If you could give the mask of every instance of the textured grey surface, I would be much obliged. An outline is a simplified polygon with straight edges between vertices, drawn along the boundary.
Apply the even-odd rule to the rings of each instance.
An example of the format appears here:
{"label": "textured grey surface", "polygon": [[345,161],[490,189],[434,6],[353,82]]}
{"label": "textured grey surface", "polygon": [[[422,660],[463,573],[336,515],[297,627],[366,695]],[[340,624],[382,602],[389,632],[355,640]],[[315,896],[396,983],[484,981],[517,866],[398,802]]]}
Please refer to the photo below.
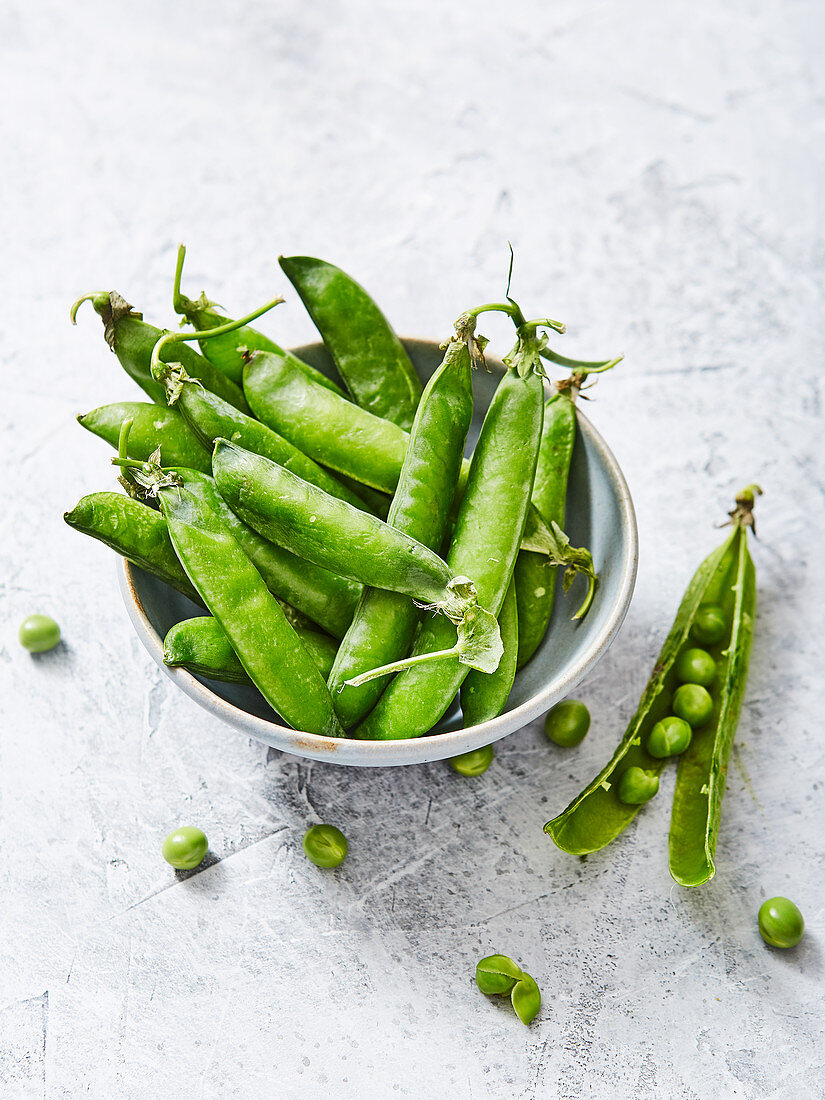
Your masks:
{"label": "textured grey surface", "polygon": [[[1,5],[4,170],[0,420],[3,474],[0,664],[0,1080],[2,1096],[187,1097],[817,1097],[823,1095],[823,696],[822,189],[822,9],[816,2],[607,3],[401,4],[57,4]],[[166,682],[130,633],[108,552],[65,528],[59,516],[83,493],[110,484],[107,450],[73,423],[73,414],[131,393],[90,314],[71,330],[67,304],[85,289],[116,287],[153,317],[167,318],[175,242],[190,244],[188,280],[238,312],[283,286],[273,260],[278,251],[324,254],[362,278],[403,333],[443,336],[457,311],[502,292],[508,237],[518,251],[514,290],[527,307],[567,319],[569,354],[628,354],[588,411],[623,463],[638,510],[642,552],[637,594],[621,636],[581,693],[594,714],[593,731],[579,751],[553,750],[535,725],[508,738],[486,776],[467,782],[440,764],[369,773],[301,763],[244,741],[212,722]],[[757,558],[760,600],[752,673],[730,776],[715,882],[693,893],[672,886],[666,869],[667,791],[610,850],[581,863],[557,852],[540,828],[602,763],[632,710],[689,574],[719,536],[712,528],[740,483],[762,481]],[[530,1030],[473,988],[474,961],[493,949],[512,954],[539,979],[546,1004]],[[759,901],[776,892],[795,897],[809,921],[804,944],[785,955],[763,947],[754,924]],[[203,825],[218,863],[180,882],[159,858],[162,835],[179,820]],[[314,819],[336,821],[349,835],[352,856],[338,873],[321,873],[301,856],[301,832]],[[19,619],[41,608],[61,620],[66,644],[32,659],[15,642]],[[284,343],[312,339],[312,327],[292,300],[271,322]]]}

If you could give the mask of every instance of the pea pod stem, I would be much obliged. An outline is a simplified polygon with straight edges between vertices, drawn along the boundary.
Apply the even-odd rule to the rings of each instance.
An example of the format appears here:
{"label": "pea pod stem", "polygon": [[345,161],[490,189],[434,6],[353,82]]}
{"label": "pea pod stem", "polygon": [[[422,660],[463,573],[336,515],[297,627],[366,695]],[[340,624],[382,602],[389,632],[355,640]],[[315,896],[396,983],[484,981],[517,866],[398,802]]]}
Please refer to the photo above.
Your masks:
{"label": "pea pod stem", "polygon": [[207,330],[192,332],[165,332],[154,346],[151,357],[150,368],[154,375],[155,369],[160,369],[161,357],[161,351],[166,345],[174,343],[200,341],[230,333],[250,323],[284,301],[283,296],[277,296],[271,300],[245,316]]}

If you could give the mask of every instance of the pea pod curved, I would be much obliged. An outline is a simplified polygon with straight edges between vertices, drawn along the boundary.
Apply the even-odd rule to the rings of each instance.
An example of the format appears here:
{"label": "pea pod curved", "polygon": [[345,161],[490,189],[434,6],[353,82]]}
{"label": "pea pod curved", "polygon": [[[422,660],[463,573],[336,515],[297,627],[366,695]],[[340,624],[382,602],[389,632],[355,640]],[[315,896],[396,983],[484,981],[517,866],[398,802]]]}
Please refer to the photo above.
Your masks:
{"label": "pea pod curved", "polygon": [[498,667],[494,672],[488,674],[472,668],[461,686],[460,699],[465,728],[483,723],[499,716],[505,708],[516,674],[519,636],[518,629],[518,611],[514,576],[509,585],[498,618],[503,647],[503,654]]}
{"label": "pea pod curved", "polygon": [[[144,322],[141,314],[116,292],[97,292],[83,296],[74,303],[71,312],[72,323],[76,322],[77,310],[84,301],[89,300],[103,322],[105,339],[125,370],[156,404],[167,405],[164,387],[151,376],[151,361],[155,347],[163,335],[163,331]],[[164,362],[180,362],[190,377],[197,379],[207,388],[240,410],[250,412],[249,406],[240,388],[203,357],[184,345],[164,346],[160,354]]]}
{"label": "pea pod curved", "polygon": [[120,402],[98,408],[77,417],[78,422],[85,428],[117,449],[123,421],[132,420],[132,427],[128,439],[128,457],[144,461],[148,460],[157,447],[161,447],[163,460],[166,465],[183,466],[207,473],[211,472],[211,454],[178,411],[157,404],[141,402]]}
{"label": "pea pod curved", "polygon": [[[727,617],[726,636],[709,649],[720,669],[724,695],[715,700],[712,718],[702,730],[694,730],[694,740],[686,754],[692,762],[685,766],[678,803],[674,802],[671,849],[672,869],[679,867],[677,881],[695,885],[713,875],[712,862],[725,769],[743,693],[750,645],[755,589],[746,543],[746,528],[752,524],[753,494],[749,504],[738,505],[732,514],[733,532],[700,564],[687,589],[637,709],[610,761],[562,813],[545,825],[545,830],[562,850],[579,855],[599,850],[617,837],[636,815],[640,807],[623,803],[618,796],[619,779],[625,771],[636,766],[652,776],[659,776],[667,759],[654,757],[646,750],[648,736],[655,725],[670,714],[672,696],[679,683],[675,665],[680,654],[691,641],[691,629],[703,604],[723,606]],[[699,772],[716,767],[712,800],[701,796],[702,780],[696,781]],[[701,848],[697,847],[697,807],[701,807],[705,834]],[[703,862],[704,871],[691,876],[680,869],[698,858]]]}
{"label": "pea pod curved", "polygon": [[[445,535],[473,407],[471,358],[466,339],[455,337],[449,342],[441,365],[429,380],[418,406],[402,470],[386,522],[434,551],[441,545]],[[373,707],[387,681],[373,680],[358,687],[346,685],[347,680],[367,670],[395,661],[409,652],[420,614],[409,596],[371,586],[364,591],[352,623],[342,643],[329,680],[335,707],[345,729],[357,723]]]}
{"label": "pea pod curved", "polygon": [[299,294],[322,338],[342,379],[359,406],[408,430],[411,426],[422,390],[420,381],[403,345],[374,301],[358,283],[339,268],[316,258],[305,256],[280,256],[279,264]]}
{"label": "pea pod curved", "polygon": [[[171,667],[183,667],[199,675],[220,681],[250,684],[251,681],[223,629],[213,616],[201,616],[176,622],[168,631],[164,640],[163,661]],[[336,643],[326,635],[295,626],[296,631],[310,655],[324,677],[328,676],[336,651]]]}

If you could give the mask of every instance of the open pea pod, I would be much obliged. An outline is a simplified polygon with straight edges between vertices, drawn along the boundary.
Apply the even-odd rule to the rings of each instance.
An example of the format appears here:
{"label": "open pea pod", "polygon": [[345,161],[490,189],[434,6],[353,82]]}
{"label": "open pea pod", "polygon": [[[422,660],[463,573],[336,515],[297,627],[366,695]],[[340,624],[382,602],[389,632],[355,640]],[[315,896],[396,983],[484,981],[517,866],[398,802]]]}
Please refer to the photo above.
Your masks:
{"label": "open pea pod", "polygon": [[[750,642],[755,592],[753,565],[747,571],[746,527],[752,525],[753,491],[745,490],[730,517],[734,528],[725,541],[702,562],[689,584],[636,711],[610,761],[561,814],[543,827],[560,849],[579,856],[604,848],[624,830],[639,810],[639,805],[624,803],[619,797],[619,779],[631,766],[659,776],[668,760],[652,756],[645,747],[653,725],[670,714],[674,693],[680,683],[675,664],[690,638],[700,607],[710,605],[722,609],[726,625],[724,637],[707,648],[716,663],[713,715],[694,735],[686,760],[671,836],[671,869],[695,863],[696,837],[700,832],[706,867],[715,843],[725,770],[744,688]],[[712,794],[700,795],[704,785]],[[711,769],[715,777],[711,785],[709,775]]]}

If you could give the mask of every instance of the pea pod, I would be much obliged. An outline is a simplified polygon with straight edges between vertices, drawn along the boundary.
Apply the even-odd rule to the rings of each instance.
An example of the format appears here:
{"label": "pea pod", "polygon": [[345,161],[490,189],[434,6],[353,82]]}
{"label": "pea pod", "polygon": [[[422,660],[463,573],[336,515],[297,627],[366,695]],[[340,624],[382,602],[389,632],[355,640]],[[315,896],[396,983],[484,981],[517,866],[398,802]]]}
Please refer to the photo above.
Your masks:
{"label": "pea pod", "polygon": [[[242,386],[243,370],[247,352],[258,350],[270,351],[283,355],[288,355],[274,341],[248,325],[243,325],[230,332],[225,332],[211,339],[199,341],[202,355],[238,386]],[[181,315],[198,331],[208,330],[230,324],[231,320],[219,313],[217,304],[208,300],[204,293],[195,302],[181,293],[180,286],[186,249],[181,243],[178,253],[173,294],[173,309]],[[344,392],[336,383],[314,367],[295,357],[290,356],[305,373],[323,386],[343,396]]]}
{"label": "pea pod", "polygon": [[410,430],[423,387],[402,344],[377,306],[363,288],[342,270],[321,260],[306,256],[279,257],[279,264],[301,297],[351,395],[361,408]]}
{"label": "pea pod", "polygon": [[[499,613],[510,581],[524,526],[535,469],[543,415],[543,391],[541,378],[531,371],[523,379],[514,367],[503,376],[485,417],[472,462],[447,559],[450,570],[474,577],[480,604],[495,616]],[[377,740],[412,738],[428,732],[443,716],[470,669],[456,654],[429,659],[433,655],[456,651],[457,629],[445,616],[435,616],[424,623],[406,667],[394,677],[369,715],[355,730],[354,736]],[[416,658],[428,661],[416,665]]]}
{"label": "pea pod", "polygon": [[[251,680],[234,651],[226,634],[216,619],[210,616],[202,616],[178,622],[171,627],[164,638],[163,662],[172,667],[183,667],[197,674],[214,680],[250,684]],[[336,643],[326,635],[295,626],[296,631],[310,655],[324,677],[328,676],[336,651]]]}
{"label": "pea pod", "polygon": [[[387,519],[388,524],[433,550],[440,547],[446,531],[473,406],[471,360],[467,337],[472,338],[471,332],[450,340],[441,365],[429,380],[418,406],[404,463]],[[359,687],[346,686],[345,681],[360,673],[408,655],[420,614],[409,596],[372,586],[365,590],[353,621],[339,649],[329,682],[337,714],[346,729],[357,723],[374,705],[385,685],[375,679]]]}
{"label": "pea pod", "polygon": [[498,619],[503,646],[503,654],[497,669],[490,675],[475,669],[469,672],[461,687],[460,698],[465,728],[480,724],[499,716],[503,712],[515,678],[519,636],[518,629],[518,612],[514,577],[508,588]]}
{"label": "pea pod", "polygon": [[255,352],[244,369],[244,392],[255,416],[317,462],[374,489],[393,494],[397,485],[409,438],[407,432],[388,420],[380,418],[311,380],[285,353]]}
{"label": "pea pod", "polygon": [[[700,565],[688,587],[638,707],[614,755],[597,776],[559,816],[545,824],[545,830],[562,850],[579,855],[599,850],[618,836],[638,812],[639,805],[623,803],[619,797],[620,779],[627,770],[638,767],[652,778],[660,774],[667,760],[648,753],[647,740],[654,726],[671,713],[672,697],[679,684],[676,667],[679,656],[691,641],[691,632],[704,606],[722,607],[726,622],[724,635],[710,650],[720,668],[712,717],[706,726],[693,732],[693,742],[686,754],[691,762],[684,767],[671,828],[671,865],[678,880],[706,881],[713,873],[712,854],[718,828],[718,817],[726,767],[744,687],[750,645],[755,594],[752,565],[746,549],[746,528],[752,524],[753,491],[749,500],[741,493],[731,517],[734,531]],[[708,781],[707,770],[716,768],[712,782]]]}
{"label": "pea pod", "polygon": [[179,482],[204,505],[217,513],[254,565],[273,594],[298,610],[335,637],[341,637],[349,626],[361,592],[359,585],[310,562],[300,559],[285,549],[268,541],[242,521],[227,505],[210,476],[179,468],[171,471]]}
{"label": "pea pod", "polygon": [[177,556],[202,600],[224,631],[247,674],[273,709],[297,730],[329,736],[340,736],[344,734],[335,716],[329,691],[315,663],[261,576],[235,538],[222,516],[182,485],[180,477],[153,464],[118,458],[114,459],[143,490],[157,498]]}
{"label": "pea pod", "polygon": [[145,571],[159,578],[197,603],[201,603],[199,595],[189,580],[174,551],[165,521],[158,512],[137,500],[116,492],[107,491],[84,496],[72,510],[64,514],[64,519],[69,526],[100,541]]}
{"label": "pea pod", "polygon": [[[365,507],[362,499],[288,441],[259,421],[247,416],[188,376],[180,365],[169,365],[164,363],[154,370],[156,378],[163,383],[169,404],[178,410],[201,446],[209,448],[207,472],[211,472],[211,452],[216,438],[228,438],[250,451],[264,456],[290,470],[300,477],[357,507]],[[167,451],[162,448],[165,465],[189,465],[169,461]],[[204,344],[208,346],[212,340],[204,340]],[[149,456],[135,455],[144,459]]]}
{"label": "pea pod", "polygon": [[[76,323],[77,310],[84,301],[89,300],[103,322],[106,341],[128,374],[157,405],[166,405],[166,396],[163,386],[152,377],[151,364],[154,349],[164,332],[144,322],[141,313],[134,311],[129,303],[114,291],[88,294],[77,300],[71,308],[71,323]],[[250,412],[249,407],[240,388],[203,357],[187,347],[166,348],[161,349],[164,361],[180,362],[190,377],[199,380],[204,386],[241,411]]]}
{"label": "pea pod", "polygon": [[98,408],[77,417],[78,423],[117,449],[120,430],[124,420],[131,419],[133,423],[128,439],[129,457],[145,462],[160,445],[165,464],[193,468],[207,473],[211,471],[211,455],[178,411],[155,404],[138,402],[120,402]]}

